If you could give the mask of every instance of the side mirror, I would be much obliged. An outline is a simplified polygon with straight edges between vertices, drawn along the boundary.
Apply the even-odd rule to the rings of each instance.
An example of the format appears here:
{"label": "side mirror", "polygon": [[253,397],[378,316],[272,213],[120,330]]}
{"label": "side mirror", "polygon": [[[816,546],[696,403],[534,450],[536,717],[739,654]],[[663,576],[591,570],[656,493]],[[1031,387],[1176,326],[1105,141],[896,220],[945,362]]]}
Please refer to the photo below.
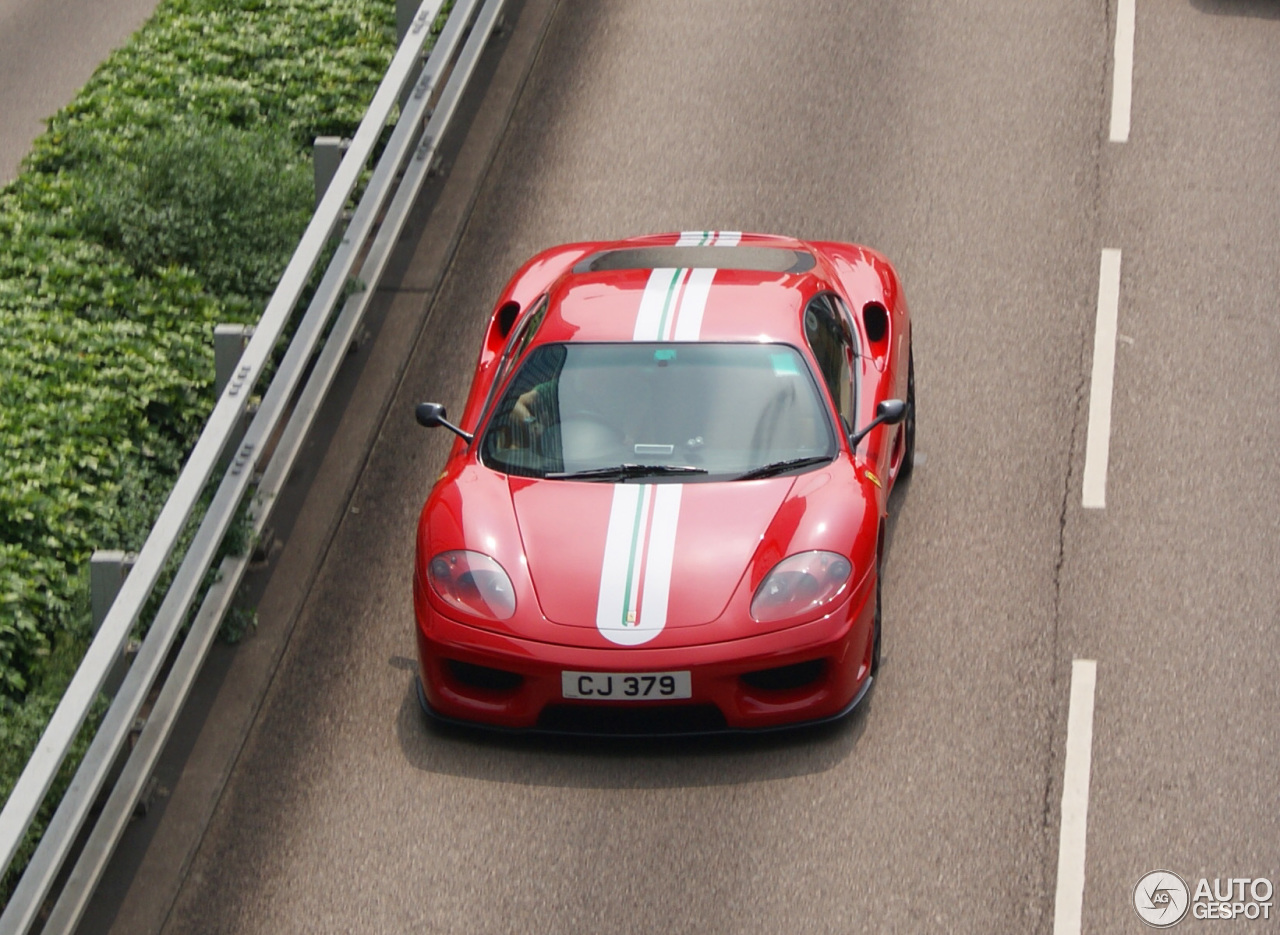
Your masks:
{"label": "side mirror", "polygon": [[881,401],[877,408],[877,418],[884,424],[900,424],[905,418],[908,411],[908,405],[905,401],[897,399]]}
{"label": "side mirror", "polygon": [[908,404],[902,400],[896,399],[884,400],[878,405],[876,417],[866,426],[850,436],[850,445],[855,448],[865,436],[873,429],[882,424],[900,424],[905,418],[908,411]]}
{"label": "side mirror", "polygon": [[419,403],[414,413],[419,424],[425,427],[431,428],[442,426],[453,432],[470,444],[474,436],[448,421],[446,417],[446,409],[443,404],[430,402]]}

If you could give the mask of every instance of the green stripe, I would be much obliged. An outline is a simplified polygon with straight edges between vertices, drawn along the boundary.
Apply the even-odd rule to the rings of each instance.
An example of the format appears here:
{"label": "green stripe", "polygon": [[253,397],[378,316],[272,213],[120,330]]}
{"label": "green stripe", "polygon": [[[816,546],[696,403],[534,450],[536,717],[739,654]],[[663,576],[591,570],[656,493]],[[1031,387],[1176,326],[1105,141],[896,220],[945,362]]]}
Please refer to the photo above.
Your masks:
{"label": "green stripe", "polygon": [[[622,626],[628,626],[627,616],[636,568],[638,548],[643,518],[646,488],[641,486],[633,529],[622,611]],[[634,625],[639,625],[638,614]]]}
{"label": "green stripe", "polygon": [[676,285],[684,272],[683,268],[675,269],[675,273],[671,282],[667,288],[667,293],[655,340],[664,340],[667,321],[672,308],[673,301],[676,291]]}

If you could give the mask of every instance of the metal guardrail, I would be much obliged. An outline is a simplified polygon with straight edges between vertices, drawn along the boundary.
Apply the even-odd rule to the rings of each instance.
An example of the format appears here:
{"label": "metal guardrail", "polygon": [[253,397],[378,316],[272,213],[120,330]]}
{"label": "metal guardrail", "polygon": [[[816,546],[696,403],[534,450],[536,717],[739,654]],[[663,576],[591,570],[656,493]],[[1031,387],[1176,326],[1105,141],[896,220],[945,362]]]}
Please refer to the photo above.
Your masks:
{"label": "metal guardrail", "polygon": [[[395,107],[402,113],[318,288],[217,489],[154,620],[67,791],[0,920],[0,935],[27,933],[40,912],[115,764],[119,762],[142,706],[153,688],[230,524],[261,469],[248,509],[254,535],[260,534],[358,326],[485,45],[501,14],[504,0],[458,0],[424,65],[423,47],[444,0],[423,0],[355,135],[243,353],[236,374],[221,395],[156,522],[0,816],[0,866],[8,868],[91,707],[123,649],[205,487],[241,421],[251,392],[267,363]],[[225,558],[169,670],[144,725],[41,930],[47,934],[73,932],[135,807],[242,578],[249,557]],[[298,387],[361,255],[365,257],[356,277],[365,286],[346,300],[299,394]],[[265,452],[286,414],[289,418],[270,452]]]}

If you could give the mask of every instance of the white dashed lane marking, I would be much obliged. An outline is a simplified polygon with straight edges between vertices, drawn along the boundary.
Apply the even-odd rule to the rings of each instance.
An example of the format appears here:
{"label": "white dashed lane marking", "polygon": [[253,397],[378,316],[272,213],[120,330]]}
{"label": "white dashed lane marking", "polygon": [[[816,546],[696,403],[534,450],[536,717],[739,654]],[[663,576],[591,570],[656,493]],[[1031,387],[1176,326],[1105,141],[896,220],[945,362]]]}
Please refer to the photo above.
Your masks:
{"label": "white dashed lane marking", "polygon": [[1054,911],[1054,935],[1080,935],[1084,882],[1094,703],[1096,680],[1096,660],[1075,659],[1072,668],[1061,812],[1057,886]]}
{"label": "white dashed lane marking", "polygon": [[1130,130],[1135,27],[1136,21],[1136,0],[1118,0],[1115,40],[1110,138],[1111,142],[1127,142]]}
{"label": "white dashed lane marking", "polygon": [[1083,504],[1084,508],[1103,509],[1105,505],[1111,426],[1111,415],[1116,345],[1121,262],[1121,250],[1104,248],[1101,255],[1100,272],[1083,484]]}

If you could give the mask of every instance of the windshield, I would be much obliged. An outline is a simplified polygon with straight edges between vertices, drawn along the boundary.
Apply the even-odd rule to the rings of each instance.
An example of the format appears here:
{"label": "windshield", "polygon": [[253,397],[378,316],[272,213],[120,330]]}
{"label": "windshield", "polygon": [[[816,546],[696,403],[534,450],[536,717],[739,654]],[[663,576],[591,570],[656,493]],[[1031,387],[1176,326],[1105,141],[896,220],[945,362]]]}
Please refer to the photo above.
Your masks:
{"label": "windshield", "polygon": [[809,370],[796,348],[778,344],[651,343],[591,344],[545,344],[530,352],[499,401],[481,440],[481,458],[492,469],[521,476],[566,479],[585,471],[584,479],[619,481],[638,479],[724,480],[751,473],[762,477],[761,469],[794,461],[799,469],[835,456],[835,438]]}

